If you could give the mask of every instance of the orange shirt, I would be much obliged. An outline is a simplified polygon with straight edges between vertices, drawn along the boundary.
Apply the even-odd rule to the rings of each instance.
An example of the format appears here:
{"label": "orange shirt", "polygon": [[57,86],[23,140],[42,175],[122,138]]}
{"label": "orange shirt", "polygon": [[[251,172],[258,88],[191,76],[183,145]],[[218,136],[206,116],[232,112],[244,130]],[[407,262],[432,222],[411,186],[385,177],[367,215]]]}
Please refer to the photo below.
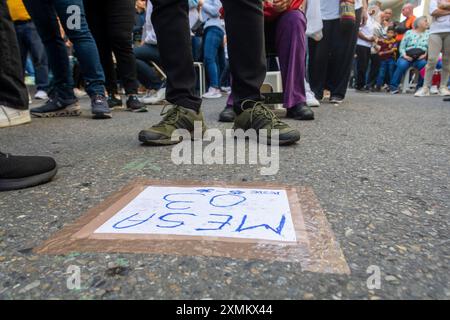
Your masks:
{"label": "orange shirt", "polygon": [[[416,17],[413,15],[411,16],[405,20],[405,24],[406,28],[411,29],[413,29],[414,21],[415,23]],[[402,40],[405,34],[397,34],[396,38],[397,42],[403,41]]]}
{"label": "orange shirt", "polygon": [[31,20],[31,18],[29,14],[24,5],[22,0],[7,0],[7,3],[11,17],[13,21],[24,21]]}

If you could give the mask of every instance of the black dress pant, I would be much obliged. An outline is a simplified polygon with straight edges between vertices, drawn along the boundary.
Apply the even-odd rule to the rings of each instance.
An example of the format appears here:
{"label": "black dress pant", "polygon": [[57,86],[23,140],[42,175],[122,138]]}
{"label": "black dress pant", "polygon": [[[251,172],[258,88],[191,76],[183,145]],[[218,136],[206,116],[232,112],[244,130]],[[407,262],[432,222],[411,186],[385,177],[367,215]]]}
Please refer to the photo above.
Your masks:
{"label": "black dress pant", "polygon": [[[225,13],[225,21],[232,78],[232,88],[235,99],[235,110],[239,113],[241,104],[246,100],[261,100],[260,89],[265,77],[266,69],[264,42],[264,20],[261,0],[222,0]],[[158,45],[161,56],[162,65],[168,77],[167,82],[166,100],[173,104],[197,110],[201,107],[201,99],[195,95],[196,77],[193,62],[188,14],[188,0],[151,0],[154,7],[152,18],[158,40]]]}
{"label": "black dress pant", "polygon": [[323,98],[323,92],[325,88],[330,91],[332,97],[341,98],[345,98],[349,80],[350,73],[354,57],[356,44],[361,18],[362,9],[356,10],[356,22],[354,28],[350,29],[342,27],[340,19],[328,20],[323,20],[323,38],[319,42],[309,38],[309,63],[308,67],[309,73],[309,81],[311,88],[315,95],[319,100]]}
{"label": "black dress pant", "polygon": [[10,17],[9,10],[6,4],[6,0],[0,0],[0,104],[5,106],[22,110],[28,109],[28,93],[23,80],[23,68],[15,31],[13,23]]}
{"label": "black dress pant", "polygon": [[369,69],[370,67],[369,74],[367,83],[367,87],[370,88],[374,87],[376,84],[381,63],[381,61],[380,57],[377,52],[376,54],[371,54],[370,57]]}
{"label": "black dress pant", "polygon": [[[106,80],[105,85],[109,94],[115,94],[117,91],[117,78],[120,79],[125,90],[126,94],[137,94],[138,86],[136,66],[136,62],[133,50],[133,29],[135,22],[135,0],[110,0],[106,1],[92,0],[84,0],[84,4],[86,16],[91,32],[96,42],[98,49],[102,66],[104,70]],[[117,73],[114,65],[112,53],[114,53],[117,64]]]}
{"label": "black dress pant", "polygon": [[357,45],[356,49],[357,61],[356,59],[357,65],[356,89],[363,89],[366,85],[367,74],[371,53],[371,48],[365,46]]}

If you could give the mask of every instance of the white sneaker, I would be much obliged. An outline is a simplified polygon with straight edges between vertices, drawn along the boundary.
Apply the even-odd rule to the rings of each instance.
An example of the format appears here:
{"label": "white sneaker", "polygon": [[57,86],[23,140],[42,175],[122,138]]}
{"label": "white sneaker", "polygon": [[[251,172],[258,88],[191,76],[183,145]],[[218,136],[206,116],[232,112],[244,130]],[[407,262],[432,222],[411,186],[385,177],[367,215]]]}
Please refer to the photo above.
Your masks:
{"label": "white sneaker", "polygon": [[219,89],[223,92],[227,94],[231,93],[232,89],[231,87],[222,87]]}
{"label": "white sneaker", "polygon": [[19,125],[31,122],[31,118],[29,110],[23,110],[15,109],[1,105],[0,106],[0,128],[8,127],[13,126]]}
{"label": "white sneaker", "polygon": [[416,97],[425,97],[430,96],[430,89],[427,87],[424,86],[420,88],[414,95]]}
{"label": "white sneaker", "polygon": [[148,104],[148,102],[146,102],[150,99],[153,99],[156,93],[156,90],[152,90],[147,90],[145,95],[144,95],[138,98],[141,103]]}
{"label": "white sneaker", "polygon": [[320,102],[316,99],[314,94],[310,91],[306,91],[306,103],[308,107],[318,107],[320,106]]}
{"label": "white sneaker", "polygon": [[140,98],[140,101],[145,104],[160,104],[165,100],[166,92],[166,88],[162,88],[155,92],[154,90],[148,91],[146,95],[144,97]]}
{"label": "white sneaker", "polygon": [[220,91],[220,89],[215,89],[217,88],[210,87],[208,91],[203,96],[203,98],[208,99],[217,99],[222,97],[222,95]]}
{"label": "white sneaker", "polygon": [[443,86],[445,87],[441,87],[439,90],[439,95],[442,96],[450,96],[450,91],[447,87]]}
{"label": "white sneaker", "polygon": [[434,86],[431,86],[430,90],[430,94],[439,94],[439,90],[437,86],[436,85],[432,85]]}
{"label": "white sneaker", "polygon": [[35,99],[40,100],[48,100],[48,96],[46,92],[42,90],[38,90],[34,96]]}

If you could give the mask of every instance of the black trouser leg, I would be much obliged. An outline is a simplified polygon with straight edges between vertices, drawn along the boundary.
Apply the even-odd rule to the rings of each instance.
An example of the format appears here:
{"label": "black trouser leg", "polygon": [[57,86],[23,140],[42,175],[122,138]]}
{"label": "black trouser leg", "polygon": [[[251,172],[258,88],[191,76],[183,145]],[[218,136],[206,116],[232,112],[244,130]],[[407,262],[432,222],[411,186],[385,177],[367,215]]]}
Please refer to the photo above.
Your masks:
{"label": "black trouser leg", "polygon": [[357,72],[356,89],[363,89],[363,88],[366,84],[366,78],[370,56],[370,49],[371,48],[359,45],[356,47],[357,61]]}
{"label": "black trouser leg", "polygon": [[107,26],[109,41],[117,61],[117,70],[118,78],[120,79],[125,90],[126,94],[138,94],[138,88],[136,60],[134,55],[132,33],[135,22],[135,0],[108,0],[106,9],[107,17]]}
{"label": "black trouser leg", "polygon": [[8,8],[5,0],[0,0],[0,105],[4,105],[10,107],[22,110],[28,109],[28,95],[26,87],[23,80],[23,67],[21,61],[21,57],[13,24],[11,20]]}
{"label": "black trouser leg", "polygon": [[105,2],[101,1],[84,0],[85,13],[88,24],[97,46],[101,62],[105,75],[105,86],[109,95],[113,95],[117,93],[117,77],[112,55],[112,49],[108,34],[108,23],[107,8],[110,5],[109,1]]}
{"label": "black trouser leg", "polygon": [[355,51],[359,28],[361,21],[361,16],[362,10],[360,9],[356,11],[356,20],[355,27],[351,30],[347,31],[342,28],[340,24],[337,26],[335,36],[333,40],[335,46],[331,50],[333,51],[334,59],[328,62],[330,68],[328,75],[327,85],[332,97],[345,98],[348,86],[349,78]]}
{"label": "black trouser leg", "polygon": [[370,68],[368,80],[367,85],[368,87],[372,87],[376,85],[376,83],[378,76],[379,71],[381,62],[380,58],[378,54],[370,54]]}
{"label": "black trouser leg", "polygon": [[321,100],[323,97],[323,92],[325,88],[325,84],[327,77],[330,55],[333,53],[329,51],[332,46],[335,30],[340,20],[323,20],[323,37],[319,42],[312,39],[308,39],[309,55],[308,71],[309,73],[309,81],[311,89],[314,93],[317,99]]}
{"label": "black trouser leg", "polygon": [[201,99],[195,95],[196,81],[196,75],[193,63],[191,37],[190,33],[188,11],[189,9],[187,0],[151,0],[154,7],[152,18],[158,40],[158,46],[161,57],[162,66],[167,75],[166,100],[170,103],[195,110],[199,110],[201,105]]}
{"label": "black trouser leg", "polygon": [[[264,20],[262,8],[262,2],[259,0],[222,0],[225,12],[225,23],[228,41],[228,46],[230,62],[230,68],[232,76],[232,89],[235,100],[235,111],[240,114],[242,102],[246,100],[261,100],[260,89],[264,81],[266,70],[266,62],[264,40]],[[251,103],[246,107],[252,107]]]}

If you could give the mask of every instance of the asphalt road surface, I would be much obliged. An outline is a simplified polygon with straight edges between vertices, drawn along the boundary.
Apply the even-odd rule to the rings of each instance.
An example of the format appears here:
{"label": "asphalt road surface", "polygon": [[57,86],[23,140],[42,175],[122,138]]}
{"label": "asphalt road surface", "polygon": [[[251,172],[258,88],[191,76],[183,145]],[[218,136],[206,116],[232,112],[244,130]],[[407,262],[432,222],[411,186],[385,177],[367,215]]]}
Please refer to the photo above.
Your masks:
{"label": "asphalt road surface", "polygon": [[[316,110],[316,120],[311,122],[288,121],[301,130],[302,138],[299,144],[281,149],[279,173],[273,176],[261,176],[257,166],[235,165],[212,166],[190,165],[175,166],[170,160],[171,148],[142,147],[137,139],[137,132],[159,120],[160,106],[152,107],[149,113],[115,112],[112,121],[94,121],[89,118],[88,100],[82,100],[85,111],[81,118],[35,119],[28,125],[0,130],[0,149],[5,153],[55,156],[59,165],[59,173],[53,182],[36,188],[0,194],[0,299],[34,298],[53,299],[134,299],[407,299],[450,299],[449,251],[450,171],[450,104],[437,97],[417,99],[409,95],[359,94],[351,92],[342,106],[324,104]],[[236,260],[222,258],[137,254],[75,253],[64,256],[35,255],[30,251],[63,227],[73,222],[86,211],[137,178],[239,182],[244,181],[265,181],[312,187],[340,244],[351,271],[351,275],[334,275],[306,272],[296,263]],[[205,101],[204,110],[209,127],[230,128],[215,121],[226,100]],[[81,289],[71,290],[67,286],[67,268],[72,265],[81,267]],[[367,289],[368,266],[377,266],[381,272],[381,289]]]}

